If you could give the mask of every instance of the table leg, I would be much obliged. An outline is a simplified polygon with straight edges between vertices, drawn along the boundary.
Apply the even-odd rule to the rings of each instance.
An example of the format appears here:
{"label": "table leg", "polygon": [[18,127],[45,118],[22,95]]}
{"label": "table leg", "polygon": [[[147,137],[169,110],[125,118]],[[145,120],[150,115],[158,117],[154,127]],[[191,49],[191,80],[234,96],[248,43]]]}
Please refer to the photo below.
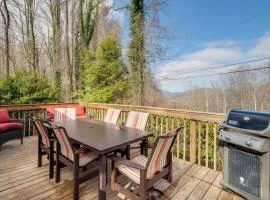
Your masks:
{"label": "table leg", "polygon": [[107,163],[106,165],[107,161],[106,155],[102,154],[101,156],[100,154],[99,161],[99,200],[106,200],[106,183],[107,169],[106,170]]}
{"label": "table leg", "polygon": [[148,157],[148,139],[144,139],[142,142],[142,154],[147,157]]}

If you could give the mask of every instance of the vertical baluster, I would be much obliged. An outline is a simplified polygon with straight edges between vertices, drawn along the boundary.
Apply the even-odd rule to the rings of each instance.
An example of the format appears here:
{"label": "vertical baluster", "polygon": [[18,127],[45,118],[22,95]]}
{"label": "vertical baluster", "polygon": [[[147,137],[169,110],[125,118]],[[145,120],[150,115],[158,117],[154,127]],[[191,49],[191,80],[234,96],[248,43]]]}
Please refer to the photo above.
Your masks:
{"label": "vertical baluster", "polygon": [[186,160],[186,134],[187,129],[186,125],[187,127],[186,119],[184,119],[184,125],[183,140],[183,160]]}
{"label": "vertical baluster", "polygon": [[156,130],[155,131],[156,135],[155,136],[159,135],[158,134],[158,117],[159,116],[155,115],[156,119],[156,129],[155,127]]}
{"label": "vertical baluster", "polygon": [[169,116],[166,116],[166,132],[170,131],[169,130]]}
{"label": "vertical baluster", "polygon": [[208,142],[209,138],[208,140],[209,132],[209,125],[207,121],[206,123],[206,162],[205,160],[206,164],[206,167],[208,167],[208,148],[209,140]]}
{"label": "vertical baluster", "polygon": [[[177,159],[181,158],[180,157],[180,134],[181,134],[180,132],[177,136]],[[180,120],[178,117],[177,122],[177,127],[180,127]]]}
{"label": "vertical baluster", "polygon": [[201,165],[201,123],[199,120],[198,125],[198,164]]}
{"label": "vertical baluster", "polygon": [[122,111],[124,118],[123,124],[127,123],[126,122],[126,112],[124,111],[123,113]]}
{"label": "vertical baluster", "polygon": [[120,115],[121,120],[121,124],[125,123],[124,122],[123,112],[121,112]]}
{"label": "vertical baluster", "polygon": [[154,131],[154,115],[151,115],[151,125],[150,129],[153,134]]}
{"label": "vertical baluster", "polygon": [[216,163],[217,165],[216,160],[217,154],[216,156],[217,150],[217,143],[216,145],[217,141],[217,134],[216,136],[217,132],[217,126],[215,123],[213,127],[214,141],[214,170],[216,170]]}
{"label": "vertical baluster", "polygon": [[161,116],[161,133],[159,134],[163,134],[163,116]]}
{"label": "vertical baluster", "polygon": [[31,110],[29,110],[29,116],[27,117],[28,123],[28,136],[31,136],[31,121],[30,123]]}
{"label": "vertical baluster", "polygon": [[192,120],[190,126],[190,161],[193,163],[197,162],[196,161],[196,125],[195,121]]}
{"label": "vertical baluster", "polygon": [[[171,117],[171,130],[175,129],[174,128],[174,119],[175,118]],[[177,155],[175,153],[175,149],[177,151],[174,147],[173,151],[173,155]],[[175,145],[174,146],[175,148]]]}
{"label": "vertical baluster", "polygon": [[26,135],[26,117],[25,112],[27,111],[23,111],[23,121],[24,127],[23,134],[25,138]]}

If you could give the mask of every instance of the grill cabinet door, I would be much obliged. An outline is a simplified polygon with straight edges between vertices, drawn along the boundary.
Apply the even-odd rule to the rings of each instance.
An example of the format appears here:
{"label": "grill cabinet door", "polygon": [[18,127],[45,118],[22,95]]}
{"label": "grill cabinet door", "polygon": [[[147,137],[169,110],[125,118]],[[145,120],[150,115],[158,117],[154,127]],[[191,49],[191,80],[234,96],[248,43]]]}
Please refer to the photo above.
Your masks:
{"label": "grill cabinet door", "polygon": [[228,163],[229,171],[229,183],[239,189],[253,196],[260,198],[261,196],[261,172],[262,164],[261,157],[257,155],[248,153],[241,150],[236,149],[232,147],[229,147]]}

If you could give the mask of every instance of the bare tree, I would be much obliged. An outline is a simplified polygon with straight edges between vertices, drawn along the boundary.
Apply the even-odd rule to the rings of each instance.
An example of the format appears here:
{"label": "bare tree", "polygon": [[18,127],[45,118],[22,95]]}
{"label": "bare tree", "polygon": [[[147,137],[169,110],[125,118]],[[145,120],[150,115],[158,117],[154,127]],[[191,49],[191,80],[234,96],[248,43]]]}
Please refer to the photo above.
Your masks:
{"label": "bare tree", "polygon": [[4,28],[4,32],[5,54],[5,71],[7,76],[9,76],[10,72],[10,44],[9,37],[10,19],[10,14],[9,9],[8,9],[6,0],[2,0],[0,4],[0,12],[2,17]]}

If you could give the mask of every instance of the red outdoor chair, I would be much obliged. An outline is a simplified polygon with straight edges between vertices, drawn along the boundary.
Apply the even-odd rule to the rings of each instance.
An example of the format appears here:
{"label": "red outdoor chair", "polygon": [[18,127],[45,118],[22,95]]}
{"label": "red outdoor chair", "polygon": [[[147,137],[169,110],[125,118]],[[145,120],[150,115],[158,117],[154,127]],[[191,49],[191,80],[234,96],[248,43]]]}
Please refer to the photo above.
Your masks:
{"label": "red outdoor chair", "polygon": [[81,119],[88,118],[88,116],[85,111],[85,107],[83,106],[77,105],[79,106],[61,107],[48,107],[47,110],[47,120],[51,122],[63,121],[73,119]]}
{"label": "red outdoor chair", "polygon": [[9,117],[8,110],[4,109],[0,109],[0,147],[5,143],[11,140],[15,139],[19,139],[21,140],[21,144],[23,144],[23,128],[24,130],[23,122],[20,120],[11,120]]}

